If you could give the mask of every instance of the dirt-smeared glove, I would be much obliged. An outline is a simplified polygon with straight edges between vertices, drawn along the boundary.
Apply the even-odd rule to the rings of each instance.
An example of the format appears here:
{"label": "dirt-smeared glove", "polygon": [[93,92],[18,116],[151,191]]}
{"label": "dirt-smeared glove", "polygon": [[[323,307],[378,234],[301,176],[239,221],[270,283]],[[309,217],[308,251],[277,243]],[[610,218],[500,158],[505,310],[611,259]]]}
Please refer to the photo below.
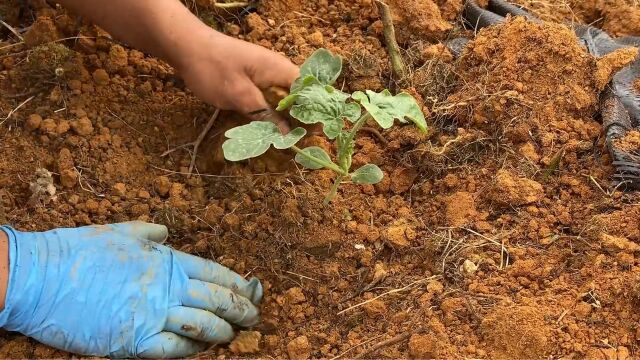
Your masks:
{"label": "dirt-smeared glove", "polygon": [[167,227],[139,222],[102,226],[91,226],[74,229],[60,229],[39,233],[20,232],[8,227],[0,227],[8,234],[10,264],[9,283],[5,308],[0,314],[0,326],[7,330],[20,332],[50,346],[78,354],[117,357],[167,358],[187,356],[207,348],[211,343],[229,342],[235,336],[231,324],[250,326],[258,323],[259,313],[256,307],[262,297],[262,286],[257,279],[247,280],[219,264],[174,250],[160,244],[167,236]]}

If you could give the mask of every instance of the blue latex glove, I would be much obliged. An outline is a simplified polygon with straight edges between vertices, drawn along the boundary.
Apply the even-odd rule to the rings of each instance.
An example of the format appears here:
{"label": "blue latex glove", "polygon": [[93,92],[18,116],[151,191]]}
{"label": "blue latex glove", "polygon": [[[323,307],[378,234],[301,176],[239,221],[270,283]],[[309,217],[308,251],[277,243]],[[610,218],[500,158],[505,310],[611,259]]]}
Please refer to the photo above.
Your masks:
{"label": "blue latex glove", "polygon": [[50,346],[78,354],[115,357],[170,358],[187,356],[206,349],[212,343],[230,342],[234,335],[231,325],[250,326],[258,323],[259,313],[256,307],[262,296],[262,287],[257,279],[247,280],[219,264],[174,250],[157,243],[165,240],[168,234],[165,226],[136,222],[120,224],[56,230],[40,233],[19,232],[7,227],[0,227],[9,237],[10,276],[5,308],[0,314],[0,326],[7,330],[20,332]]}

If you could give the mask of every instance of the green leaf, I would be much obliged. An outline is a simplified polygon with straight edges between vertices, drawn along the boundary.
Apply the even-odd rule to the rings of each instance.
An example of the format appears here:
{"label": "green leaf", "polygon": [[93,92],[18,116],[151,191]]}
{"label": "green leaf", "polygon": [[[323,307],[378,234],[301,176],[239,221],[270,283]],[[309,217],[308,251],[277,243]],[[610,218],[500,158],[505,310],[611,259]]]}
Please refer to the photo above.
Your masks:
{"label": "green leaf", "polygon": [[295,156],[295,161],[302,165],[304,168],[309,169],[315,170],[324,168],[326,163],[334,164],[333,163],[330,157],[322,148],[315,146],[311,147],[308,147],[302,150],[303,153],[320,160],[324,162],[324,163],[319,162],[312,159],[299,153]]}
{"label": "green leaf", "polygon": [[380,182],[384,177],[383,173],[380,168],[376,165],[372,164],[367,164],[358,169],[351,174],[351,178],[354,183],[359,184],[376,184]]}
{"label": "green leaf", "polygon": [[277,149],[285,149],[290,148],[306,135],[306,130],[302,128],[296,128],[286,135],[282,134],[276,125],[270,122],[259,121],[255,121],[245,125],[230,129],[224,134],[228,139],[222,146],[225,158],[231,161],[239,161],[260,156],[266,152],[272,144]]}
{"label": "green leaf", "polygon": [[387,129],[393,125],[394,119],[398,119],[401,123],[406,123],[408,119],[414,123],[421,131],[426,132],[427,124],[424,116],[416,100],[410,95],[406,93],[400,93],[394,97],[387,89],[378,94],[367,89],[366,94],[360,91],[353,93],[352,98],[359,102],[363,106],[382,128]]}
{"label": "green leaf", "polygon": [[334,139],[342,130],[344,126],[344,117],[353,123],[360,117],[361,109],[359,104],[345,102],[351,96],[329,86],[323,86],[315,84],[304,88],[297,93],[298,97],[290,112],[291,116],[306,124],[322,123],[324,132],[329,139]]}
{"label": "green leaf", "polygon": [[302,88],[309,85],[304,83],[310,76],[316,79],[320,84],[327,85],[332,85],[338,78],[342,70],[342,57],[333,55],[330,51],[324,49],[318,49],[307,59],[300,69],[300,78],[295,81],[291,88],[291,93],[294,93],[298,91]]}
{"label": "green leaf", "polygon": [[275,109],[278,111],[282,111],[294,105],[299,96],[298,92],[304,88],[313,84],[320,84],[318,80],[314,76],[310,75],[302,79],[302,85],[298,89],[291,91],[290,95],[289,95],[279,102],[278,107]]}

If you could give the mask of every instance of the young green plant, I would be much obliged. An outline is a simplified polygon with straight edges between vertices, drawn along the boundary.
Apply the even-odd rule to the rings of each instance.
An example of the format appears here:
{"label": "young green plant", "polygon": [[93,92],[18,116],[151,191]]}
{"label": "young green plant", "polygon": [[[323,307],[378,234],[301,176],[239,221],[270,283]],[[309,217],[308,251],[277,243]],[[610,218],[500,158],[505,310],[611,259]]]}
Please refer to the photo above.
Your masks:
{"label": "young green plant", "polygon": [[[402,123],[413,122],[421,131],[426,132],[426,124],[425,117],[415,99],[405,92],[394,96],[387,90],[378,93],[370,91],[347,94],[333,87],[342,70],[342,59],[325,49],[320,49],[313,53],[301,67],[301,75],[292,85],[289,95],[279,103],[278,111],[290,109],[290,115],[304,124],[322,123],[324,134],[331,140],[335,141],[337,151],[335,163],[329,154],[321,148],[314,146],[301,149],[295,145],[306,135],[306,130],[299,127],[285,135],[280,132],[277,126],[270,122],[256,121],[229,130],[224,134],[228,138],[223,145],[224,156],[228,160],[236,162],[263,155],[272,145],[277,149],[291,149],[296,152],[295,161],[308,170],[329,169],[337,173],[334,182],[324,201],[329,203],[335,196],[340,185],[346,178],[357,184],[375,184],[383,180],[383,172],[376,164],[367,164],[351,172],[356,134],[371,119],[384,129],[393,127],[395,119]],[[352,123],[349,129],[345,129],[346,122]]]}

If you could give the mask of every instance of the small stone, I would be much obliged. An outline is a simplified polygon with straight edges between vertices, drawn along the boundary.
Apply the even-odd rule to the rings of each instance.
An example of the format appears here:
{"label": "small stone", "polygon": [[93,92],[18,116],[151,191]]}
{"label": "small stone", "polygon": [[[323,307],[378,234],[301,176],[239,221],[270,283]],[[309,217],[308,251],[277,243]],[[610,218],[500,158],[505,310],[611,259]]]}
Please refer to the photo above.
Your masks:
{"label": "small stone", "polygon": [[392,245],[398,247],[406,247],[410,245],[409,241],[407,239],[405,234],[406,226],[391,226],[385,230],[384,235],[384,239]]}
{"label": "small stone", "polygon": [[125,48],[120,45],[115,44],[110,47],[108,57],[106,61],[106,70],[110,72],[117,72],[127,67],[128,63],[128,54]]}
{"label": "small stone", "polygon": [[228,348],[234,353],[239,354],[244,354],[257,353],[260,349],[259,343],[262,337],[262,333],[255,331],[241,331],[231,343]]}
{"label": "small stone", "polygon": [[151,196],[149,192],[145,190],[140,190],[139,192],[138,190],[137,196],[142,199],[149,199]]}
{"label": "small stone", "polygon": [[488,193],[491,200],[502,206],[521,206],[531,204],[540,201],[544,196],[544,189],[541,184],[531,179],[519,177],[505,170],[500,170],[497,174],[495,183],[492,188]]}
{"label": "small stone", "polygon": [[473,262],[470,260],[466,259],[462,265],[460,271],[467,275],[471,276],[472,275],[478,270],[478,266]]}
{"label": "small stone", "polygon": [[436,357],[437,340],[431,335],[426,335],[414,334],[410,337],[408,346],[410,357],[417,359],[431,359]]}
{"label": "small stone", "polygon": [[618,346],[617,351],[617,360],[623,360],[632,359],[632,357],[628,348],[623,346]]}
{"label": "small stone", "polygon": [[602,244],[602,248],[607,251],[612,253],[623,252],[627,252],[631,253],[635,252],[640,251],[640,246],[634,242],[624,237],[617,237],[602,233],[600,236],[600,240]]}
{"label": "small stone", "polygon": [[37,114],[33,114],[28,117],[28,118],[25,124],[25,128],[29,131],[33,131],[39,128],[43,120],[41,116]]}
{"label": "small stone", "polygon": [[74,79],[75,80],[71,80],[67,83],[70,89],[76,91],[81,91],[82,87],[82,82]]}
{"label": "small stone", "polygon": [[379,262],[375,264],[374,269],[374,274],[373,278],[372,283],[379,283],[387,277],[388,273],[387,267],[384,263],[380,262]]}
{"label": "small stone", "polygon": [[97,212],[99,208],[99,203],[92,199],[90,199],[85,202],[85,206],[86,210],[90,213],[97,213]]}
{"label": "small stone", "polygon": [[43,120],[39,128],[43,133],[48,134],[53,134],[55,133],[57,129],[57,125],[54,119],[52,119],[48,118],[48,119]]}
{"label": "small stone", "polygon": [[171,182],[168,177],[164,176],[160,176],[154,180],[154,188],[157,193],[161,196],[164,197],[168,195],[171,188]]}
{"label": "small stone", "polygon": [[291,341],[287,344],[287,352],[290,359],[295,360],[302,360],[310,358],[310,350],[311,350],[309,341],[307,337],[303,335],[296,338]]}
{"label": "small stone", "polygon": [[592,311],[592,309],[593,309],[591,305],[585,302],[580,302],[575,306],[574,310],[574,314],[579,317],[584,318],[588,317]]}
{"label": "small stone", "polygon": [[108,84],[110,80],[109,75],[104,69],[98,69],[93,72],[92,77],[94,81],[97,85],[106,85]]}
{"label": "small stone", "polygon": [[117,195],[122,197],[126,195],[126,185],[123,183],[116,183],[113,187],[114,193]]}
{"label": "small stone", "polygon": [[56,129],[56,133],[59,135],[62,135],[69,131],[69,130],[71,126],[69,121],[65,120],[61,120],[58,124]]}
{"label": "small stone", "polygon": [[92,134],[94,130],[93,125],[90,119],[86,117],[81,117],[80,119],[73,121],[71,125],[73,129],[78,135],[85,136],[90,135]]}
{"label": "small stone", "polygon": [[444,289],[444,285],[441,282],[437,281],[432,281],[427,284],[427,291],[431,293],[438,294],[439,294],[443,293]]}
{"label": "small stone", "polygon": [[324,45],[324,38],[323,34],[319,31],[316,31],[308,36],[307,39],[308,43],[313,46],[320,47]]}
{"label": "small stone", "polygon": [[240,224],[240,219],[238,215],[234,214],[228,214],[223,217],[222,222],[222,227],[226,230],[235,230],[239,228]]}
{"label": "small stone", "polygon": [[264,340],[265,346],[266,348],[270,349],[274,349],[278,346],[280,339],[277,335],[266,335]]}
{"label": "small stone", "polygon": [[136,204],[132,206],[131,205],[130,211],[132,215],[137,217],[145,215],[148,215],[150,211],[150,208],[148,204]]}
{"label": "small stone", "polygon": [[226,30],[228,34],[233,36],[237,36],[240,34],[241,30],[240,26],[239,26],[236,24],[227,24],[226,29]]}
{"label": "small stone", "polygon": [[219,206],[215,204],[210,204],[205,210],[204,216],[204,220],[210,225],[218,224],[221,220],[224,214],[224,209]]}
{"label": "small stone", "polygon": [[387,312],[387,307],[385,302],[381,300],[377,299],[370,302],[366,303],[363,307],[366,313],[371,317],[376,318],[374,317],[379,317],[385,315]]}
{"label": "small stone", "polygon": [[73,169],[65,169],[67,170],[62,170],[60,174],[60,181],[63,186],[70,189],[74,187],[75,187],[78,182],[78,173]]}
{"label": "small stone", "polygon": [[78,195],[76,194],[72,194],[74,195],[69,196],[68,201],[68,203],[73,205],[77,205],[80,199]]}
{"label": "small stone", "polygon": [[75,165],[74,164],[74,160],[73,156],[71,152],[68,148],[63,148],[59,151],[57,161],[58,168],[58,171],[68,170],[69,169],[73,169]]}
{"label": "small stone", "polygon": [[289,304],[298,304],[302,303],[306,301],[306,298],[301,288],[297,287],[292,287],[294,288],[291,288],[285,292],[285,296]]}

